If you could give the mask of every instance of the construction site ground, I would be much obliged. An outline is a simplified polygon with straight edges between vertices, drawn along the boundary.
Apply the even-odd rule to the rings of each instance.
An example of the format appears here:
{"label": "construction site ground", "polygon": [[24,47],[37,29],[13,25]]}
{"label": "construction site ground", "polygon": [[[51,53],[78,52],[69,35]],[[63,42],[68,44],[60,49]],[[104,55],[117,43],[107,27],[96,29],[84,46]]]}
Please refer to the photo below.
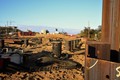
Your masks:
{"label": "construction site ground", "polygon": [[[6,73],[2,72],[0,74],[0,80],[84,80],[83,73],[81,70],[82,69],[78,69],[74,68],[76,69],[57,69],[59,70],[54,69],[46,71],[39,71],[41,70],[29,72],[17,71],[13,73],[14,72],[4,72]],[[24,49],[24,52],[27,53],[35,54],[32,59],[36,58],[35,55],[36,57],[38,53],[42,53],[43,51],[46,52],[51,52],[52,54],[52,46],[50,42],[44,42],[44,40],[42,44],[30,45],[29,44],[26,48],[24,45],[20,46],[22,45],[11,44],[8,46],[16,47]],[[65,46],[63,44],[62,47],[62,55],[63,53],[68,54],[72,56],[68,59],[70,59],[81,64],[83,67],[84,65],[85,53],[85,49],[81,49],[77,51],[72,52],[65,50]],[[60,38],[64,38],[63,37],[67,39],[70,39],[68,35],[68,37],[63,36],[61,37],[60,35]],[[34,68],[34,66],[32,65],[28,65],[30,66]],[[29,62],[27,63],[31,63],[33,62]],[[83,48],[85,48],[84,45]]]}

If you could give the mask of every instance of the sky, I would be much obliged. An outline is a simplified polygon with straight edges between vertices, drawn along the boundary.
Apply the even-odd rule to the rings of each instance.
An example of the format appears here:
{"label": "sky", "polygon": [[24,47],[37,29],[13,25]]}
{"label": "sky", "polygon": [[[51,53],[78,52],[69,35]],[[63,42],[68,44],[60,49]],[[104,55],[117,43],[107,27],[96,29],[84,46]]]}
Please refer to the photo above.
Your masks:
{"label": "sky", "polygon": [[7,21],[8,23],[8,25],[16,25],[20,27],[21,25],[34,26],[34,28],[38,26],[43,26],[59,28],[66,29],[64,28],[73,29],[80,29],[80,30],[84,29],[85,26],[89,26],[92,28],[97,28],[100,24],[101,26],[102,10],[102,0],[0,0],[0,25],[2,26],[7,25]]}

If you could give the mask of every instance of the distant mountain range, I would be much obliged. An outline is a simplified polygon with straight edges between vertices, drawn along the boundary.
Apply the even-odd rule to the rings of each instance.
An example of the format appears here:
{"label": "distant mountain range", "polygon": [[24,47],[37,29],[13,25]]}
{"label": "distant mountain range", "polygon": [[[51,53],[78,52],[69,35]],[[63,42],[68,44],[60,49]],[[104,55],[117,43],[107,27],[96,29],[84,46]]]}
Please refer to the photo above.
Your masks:
{"label": "distant mountain range", "polygon": [[80,33],[80,29],[75,29],[61,28],[57,28],[44,26],[29,26],[22,25],[18,26],[18,30],[19,29],[23,31],[25,31],[29,30],[37,32],[41,32],[41,30],[45,29],[43,30],[47,30],[51,33],[55,32],[55,29],[58,29],[59,32],[67,32],[69,34],[76,34]]}

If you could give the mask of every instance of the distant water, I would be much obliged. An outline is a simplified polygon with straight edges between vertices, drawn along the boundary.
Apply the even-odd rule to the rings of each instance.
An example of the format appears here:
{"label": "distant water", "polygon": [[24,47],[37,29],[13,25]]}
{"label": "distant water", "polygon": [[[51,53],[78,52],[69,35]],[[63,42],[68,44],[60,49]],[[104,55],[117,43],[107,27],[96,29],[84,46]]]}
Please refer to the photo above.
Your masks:
{"label": "distant water", "polygon": [[[40,26],[28,26],[20,25],[22,26],[18,26],[18,29],[25,31],[29,30],[37,32],[41,32],[41,30],[44,30],[42,29],[47,30],[51,33],[54,33],[56,28],[52,27]],[[80,33],[80,29],[75,29],[61,28],[57,28],[59,32],[67,32],[69,34],[76,34]]]}

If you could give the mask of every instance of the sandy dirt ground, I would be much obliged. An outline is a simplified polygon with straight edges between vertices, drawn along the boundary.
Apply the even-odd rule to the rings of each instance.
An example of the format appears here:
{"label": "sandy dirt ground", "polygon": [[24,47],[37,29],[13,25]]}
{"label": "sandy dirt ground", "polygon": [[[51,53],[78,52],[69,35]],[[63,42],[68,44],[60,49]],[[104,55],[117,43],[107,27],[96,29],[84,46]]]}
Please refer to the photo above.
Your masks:
{"label": "sandy dirt ground", "polygon": [[[42,71],[24,72],[19,72],[17,71],[13,73],[7,72],[9,73],[0,73],[0,80],[84,80],[82,71],[80,70],[82,69],[60,69],[56,70]],[[37,54],[42,52],[43,51],[51,52],[52,54],[52,48],[51,43],[50,43],[46,41],[47,42],[43,42],[43,44],[31,45],[26,46],[28,47],[24,47],[24,45],[20,46],[22,45],[10,45],[13,46],[19,47],[23,48],[25,53],[27,53],[31,52],[33,54]],[[68,51],[64,50],[64,47],[66,46],[62,46],[62,53],[70,54],[72,56],[68,59],[70,59],[81,64],[83,67],[84,65],[84,60],[85,58],[84,53],[85,55],[85,50],[80,50],[73,52]]]}

